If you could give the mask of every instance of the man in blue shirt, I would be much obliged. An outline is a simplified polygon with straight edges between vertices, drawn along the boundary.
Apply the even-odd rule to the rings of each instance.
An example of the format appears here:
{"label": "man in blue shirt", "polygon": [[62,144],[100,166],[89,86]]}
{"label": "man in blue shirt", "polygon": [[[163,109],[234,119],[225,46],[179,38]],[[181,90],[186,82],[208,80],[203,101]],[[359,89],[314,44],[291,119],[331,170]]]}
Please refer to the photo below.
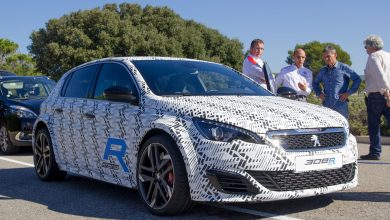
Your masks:
{"label": "man in blue shirt", "polygon": [[[323,52],[323,59],[327,65],[321,69],[316,77],[313,82],[313,89],[316,95],[322,100],[323,106],[330,108],[338,112],[348,119],[349,114],[348,109],[348,96],[354,93],[358,90],[361,80],[358,74],[354,71],[347,65],[337,61],[337,54],[336,49],[332,46],[326,46]],[[321,82],[323,86],[323,90],[321,90],[320,86]],[[351,79],[353,81],[352,85],[349,87]]]}

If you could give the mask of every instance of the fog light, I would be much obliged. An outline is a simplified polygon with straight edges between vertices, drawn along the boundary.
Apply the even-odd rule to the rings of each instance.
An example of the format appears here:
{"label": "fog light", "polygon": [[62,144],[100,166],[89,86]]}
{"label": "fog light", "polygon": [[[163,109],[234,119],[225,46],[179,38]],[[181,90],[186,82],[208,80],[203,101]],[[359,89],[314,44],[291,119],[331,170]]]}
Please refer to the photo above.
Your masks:
{"label": "fog light", "polygon": [[23,133],[25,132],[20,132],[20,139],[26,139],[28,135],[29,134]]}
{"label": "fog light", "polygon": [[18,133],[15,137],[16,140],[21,141],[25,141],[32,140],[32,134],[25,132],[18,132]]}

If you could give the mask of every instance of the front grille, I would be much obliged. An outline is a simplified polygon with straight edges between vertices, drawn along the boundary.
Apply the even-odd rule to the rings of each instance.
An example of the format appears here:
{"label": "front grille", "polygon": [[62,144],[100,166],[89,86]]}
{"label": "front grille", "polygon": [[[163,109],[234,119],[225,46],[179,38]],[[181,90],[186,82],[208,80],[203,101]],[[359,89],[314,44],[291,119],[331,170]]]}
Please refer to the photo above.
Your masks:
{"label": "front grille", "polygon": [[218,190],[223,191],[226,193],[258,193],[258,191],[253,185],[249,183],[249,181],[242,176],[238,174],[225,172],[226,171],[208,170],[207,175],[210,181]]}
{"label": "front grille", "polygon": [[291,171],[246,171],[262,185],[268,189],[274,191],[289,191],[309,189],[331,186],[340,184],[344,184],[352,181],[355,175],[356,164],[354,163],[344,165],[342,168],[330,170],[315,171],[299,173],[295,173]]}
{"label": "front grille", "polygon": [[287,150],[297,150],[329,148],[336,147],[340,147],[346,145],[346,136],[344,131],[340,131],[340,129],[335,130],[333,129],[332,131],[324,132],[303,133],[293,132],[289,133],[288,131],[285,133],[277,132],[273,132],[275,133],[269,136],[272,141],[277,141],[280,146]]}

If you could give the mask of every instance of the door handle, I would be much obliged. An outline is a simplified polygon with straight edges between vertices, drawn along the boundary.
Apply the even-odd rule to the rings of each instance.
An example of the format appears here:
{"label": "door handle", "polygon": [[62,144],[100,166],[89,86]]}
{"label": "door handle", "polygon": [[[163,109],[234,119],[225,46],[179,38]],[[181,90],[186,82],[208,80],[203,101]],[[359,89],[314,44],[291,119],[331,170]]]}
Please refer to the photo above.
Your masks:
{"label": "door handle", "polygon": [[84,116],[90,119],[94,119],[95,117],[96,116],[90,113],[84,113]]}
{"label": "door handle", "polygon": [[63,110],[60,108],[55,108],[55,110],[54,108],[55,112],[59,113],[63,113]]}

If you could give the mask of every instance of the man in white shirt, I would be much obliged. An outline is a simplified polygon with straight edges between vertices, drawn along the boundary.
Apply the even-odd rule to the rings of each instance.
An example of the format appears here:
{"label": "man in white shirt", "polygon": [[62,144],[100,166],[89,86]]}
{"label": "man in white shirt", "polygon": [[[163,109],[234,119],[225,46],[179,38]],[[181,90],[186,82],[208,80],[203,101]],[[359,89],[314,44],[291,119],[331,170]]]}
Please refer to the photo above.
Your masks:
{"label": "man in white shirt", "polygon": [[386,104],[389,98],[387,92],[390,88],[390,53],[382,50],[384,44],[382,40],[379,36],[371,35],[365,39],[364,43],[367,54],[369,55],[367,61],[365,69],[365,74],[366,90],[367,94],[366,101],[368,120],[368,130],[370,141],[370,145],[369,154],[360,156],[360,159],[367,160],[379,160],[382,151],[380,133],[380,119],[383,114],[386,118],[388,123],[390,123],[390,109]]}
{"label": "man in white shirt", "polygon": [[276,89],[282,86],[291,88],[297,92],[297,96],[299,101],[306,101],[306,97],[311,93],[312,87],[312,71],[307,68],[303,66],[306,56],[305,52],[302,48],[297,48],[293,54],[294,64],[281,69],[280,73],[276,76],[275,81],[275,87]]}
{"label": "man in white shirt", "polygon": [[264,50],[264,42],[260,39],[254,39],[251,43],[250,49],[250,53],[245,59],[243,63],[243,74],[244,74],[252,79],[261,85],[262,87],[267,88],[264,73],[263,66],[264,68],[264,63],[261,58],[263,54]]}

